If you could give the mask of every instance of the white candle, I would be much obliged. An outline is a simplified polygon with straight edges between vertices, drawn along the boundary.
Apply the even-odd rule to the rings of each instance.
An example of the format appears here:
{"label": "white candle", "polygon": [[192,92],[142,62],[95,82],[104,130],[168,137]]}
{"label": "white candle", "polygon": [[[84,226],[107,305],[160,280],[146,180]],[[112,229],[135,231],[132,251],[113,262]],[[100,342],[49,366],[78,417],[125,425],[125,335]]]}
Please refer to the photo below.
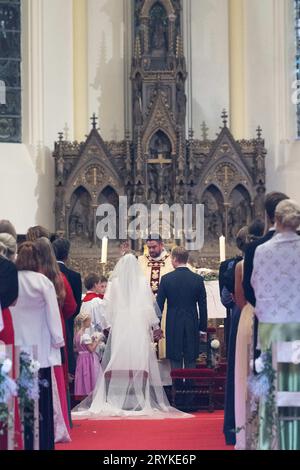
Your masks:
{"label": "white candle", "polygon": [[226,241],[224,236],[223,235],[219,238],[220,254],[220,262],[222,262],[226,260],[226,250],[225,241]]}
{"label": "white candle", "polygon": [[102,240],[101,260],[101,263],[107,263],[108,245],[108,238],[106,237],[105,236]]}

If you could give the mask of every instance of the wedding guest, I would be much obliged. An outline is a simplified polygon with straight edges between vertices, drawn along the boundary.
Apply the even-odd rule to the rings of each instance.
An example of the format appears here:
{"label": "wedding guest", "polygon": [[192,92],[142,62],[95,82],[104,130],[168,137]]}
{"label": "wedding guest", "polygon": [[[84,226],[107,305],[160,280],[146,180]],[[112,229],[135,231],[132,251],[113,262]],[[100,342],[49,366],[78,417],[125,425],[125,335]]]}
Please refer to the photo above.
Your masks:
{"label": "wedding guest", "polygon": [[[170,360],[172,369],[184,368],[196,368],[196,360],[199,355],[199,340],[206,335],[207,325],[207,312],[206,293],[203,278],[197,274],[193,273],[187,266],[189,254],[185,248],[181,247],[177,247],[172,250],[172,264],[175,270],[172,272],[163,276],[161,280],[157,296],[157,303],[161,311],[163,311],[165,302],[167,301],[166,332],[166,357]],[[199,310],[199,319],[198,316],[198,308]]]}
{"label": "wedding guest", "polygon": [[[235,426],[241,430],[236,435],[236,450],[243,450],[250,447],[250,443],[246,441],[246,427],[248,436],[250,432],[250,423],[247,424],[247,416],[250,415],[250,407],[247,390],[247,381],[249,373],[250,355],[250,351],[252,336],[252,332],[254,313],[253,307],[246,301],[242,284],[243,280],[243,273],[244,261],[242,260],[235,266],[235,281],[234,300],[236,304],[241,311],[238,327],[236,342],[236,353],[234,386],[235,394]],[[247,243],[253,242],[263,236],[264,224],[261,220],[257,220],[249,225]],[[251,441],[251,435],[247,440]]]}
{"label": "wedding guest", "polygon": [[[16,265],[18,270],[19,288],[18,302],[11,309],[15,333],[15,344],[21,347],[28,347],[37,346],[37,358],[41,367],[39,371],[39,445],[41,450],[54,450],[54,433],[52,387],[51,368],[57,365],[61,365],[60,349],[64,344],[60,314],[55,289],[52,282],[45,276],[39,272],[39,262],[37,249],[32,242],[25,242],[20,246]],[[31,448],[32,436],[26,435],[25,449]],[[42,385],[46,379],[48,387]]]}
{"label": "wedding guest", "polygon": [[[282,201],[288,199],[288,196],[280,192],[269,192],[265,198],[265,208],[266,222],[265,235],[261,238],[248,245],[245,254],[243,284],[244,292],[246,300],[255,308],[256,302],[255,294],[251,283],[251,278],[253,267],[253,263],[255,252],[257,247],[271,239],[275,233],[275,211],[278,204]],[[254,321],[253,339],[254,357],[258,357],[260,351],[256,352],[257,344],[257,339],[258,323],[256,315]]]}
{"label": "wedding guest", "polygon": [[82,312],[75,318],[75,331],[74,340],[75,348],[78,353],[75,376],[75,396],[82,396],[89,395],[94,390],[97,380],[99,374],[102,370],[96,352],[96,350],[100,343],[101,337],[95,334],[91,335],[86,332],[91,327],[91,316],[86,312]]}
{"label": "wedding guest", "polygon": [[76,364],[74,353],[73,345],[74,331],[74,318],[79,314],[81,306],[82,291],[82,287],[81,274],[73,270],[66,266],[68,260],[70,248],[70,243],[67,239],[59,238],[54,240],[52,244],[54,251],[59,267],[61,271],[66,277],[71,287],[77,306],[75,313],[68,320],[66,324],[67,345],[69,373],[71,377],[74,377]]}
{"label": "wedding guest", "polygon": [[[276,206],[275,213],[276,234],[267,242],[257,247],[254,258],[251,282],[254,291],[256,302],[255,313],[259,321],[259,338],[261,350],[264,352],[271,349],[273,344],[279,341],[300,341],[300,287],[299,283],[300,275],[300,237],[296,232],[300,225],[300,205],[293,200],[284,200]],[[278,441],[279,450],[300,450],[300,419],[299,408],[287,406],[279,410],[279,420],[274,421],[281,427],[277,429]],[[300,364],[278,364],[277,377],[278,391],[300,392]],[[260,400],[259,435],[258,448],[263,450],[272,449],[273,445],[269,430],[270,415],[278,410],[272,410],[271,405],[267,405],[266,400]]]}
{"label": "wedding guest", "polygon": [[[236,265],[243,257],[237,257],[228,265],[227,270],[224,274],[224,286],[222,292],[221,298],[223,305],[231,310],[231,317],[228,348],[226,380],[224,410],[224,422],[223,431],[227,445],[236,445],[235,422],[235,391],[234,386],[235,364],[236,340],[238,327],[241,311],[234,300],[235,288],[235,271]],[[236,244],[241,253],[243,254],[247,245],[248,227],[244,227],[237,233]]]}
{"label": "wedding guest", "polygon": [[0,233],[5,233],[9,234],[13,236],[16,241],[17,239],[17,235],[16,230],[12,223],[10,221],[3,219],[4,220],[0,220]]}
{"label": "wedding guest", "polygon": [[[40,272],[45,275],[53,284],[55,288],[59,305],[63,332],[65,344],[66,344],[66,329],[65,324],[69,318],[73,315],[76,309],[76,303],[70,286],[64,274],[60,272],[50,241],[46,238],[41,238],[35,241],[35,245],[38,251],[39,265]],[[54,370],[62,414],[67,429],[63,433],[63,425],[59,426],[60,420],[60,416],[58,412],[57,417],[57,423],[55,430],[59,429],[62,431],[55,433],[55,441],[58,442],[70,440],[69,434],[70,432],[70,424],[68,414],[68,409],[67,402],[69,402],[68,396],[69,392],[68,387],[68,371],[67,354],[66,345],[61,349],[62,359],[62,366],[55,366]]]}
{"label": "wedding guest", "polygon": [[51,235],[49,230],[43,227],[38,225],[39,226],[30,227],[27,232],[26,237],[27,241],[29,241],[33,242],[40,238],[44,237],[50,239],[50,237]]}
{"label": "wedding guest", "polygon": [[[1,318],[0,339],[5,345],[13,348],[12,354],[13,364],[13,376],[15,369],[15,357],[14,352],[15,338],[12,318],[9,307],[15,304],[18,296],[18,276],[16,267],[12,260],[14,260],[16,251],[16,239],[9,233],[0,233],[0,308]],[[16,400],[15,406],[14,427],[14,442],[18,450],[21,450],[23,446],[21,436],[21,425],[19,417],[18,405]],[[1,425],[0,428],[0,449],[4,450],[8,448],[7,429]],[[15,233],[14,227],[7,221],[0,221],[0,230],[8,230],[13,233]]]}

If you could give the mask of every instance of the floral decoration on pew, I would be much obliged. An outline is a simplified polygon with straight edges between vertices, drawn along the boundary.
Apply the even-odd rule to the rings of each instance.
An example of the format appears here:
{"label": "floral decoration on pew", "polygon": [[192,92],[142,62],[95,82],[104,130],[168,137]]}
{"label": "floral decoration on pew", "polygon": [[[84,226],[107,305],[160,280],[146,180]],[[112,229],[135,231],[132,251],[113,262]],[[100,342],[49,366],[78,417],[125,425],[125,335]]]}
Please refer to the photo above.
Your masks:
{"label": "floral decoration on pew", "polygon": [[0,434],[4,434],[5,428],[9,427],[11,421],[13,417],[11,412],[9,410],[9,403],[13,397],[17,396],[17,384],[9,375],[12,368],[12,361],[6,356],[5,352],[0,352],[0,425],[1,423]]}
{"label": "floral decoration on pew", "polygon": [[[265,436],[270,442],[274,443],[276,442],[279,426],[278,416],[276,406],[275,384],[276,372],[273,368],[272,361],[272,353],[271,349],[264,352],[253,362],[253,360],[250,361],[250,369],[253,371],[253,364],[255,367],[256,375],[252,372],[251,373],[248,379],[248,389],[250,394],[251,404],[250,402],[251,415],[245,426],[235,429],[237,433],[246,428],[246,426],[251,424],[259,418],[259,405],[263,405],[266,410],[266,418],[264,423],[265,429]],[[256,448],[256,444],[258,439],[258,433],[252,436],[252,448]],[[262,416],[260,419],[263,421]]]}
{"label": "floral decoration on pew", "polygon": [[204,281],[215,281],[219,279],[218,272],[214,270],[205,268],[199,268],[198,270],[197,268],[197,273],[203,277]]}
{"label": "floral decoration on pew", "polygon": [[40,366],[39,362],[34,360],[28,352],[22,351],[20,354],[20,373],[19,377],[17,381],[18,387],[18,395],[20,399],[20,404],[23,409],[32,404],[32,401],[39,400],[39,384],[48,388],[49,384],[47,380],[40,381],[38,375],[39,370]]}

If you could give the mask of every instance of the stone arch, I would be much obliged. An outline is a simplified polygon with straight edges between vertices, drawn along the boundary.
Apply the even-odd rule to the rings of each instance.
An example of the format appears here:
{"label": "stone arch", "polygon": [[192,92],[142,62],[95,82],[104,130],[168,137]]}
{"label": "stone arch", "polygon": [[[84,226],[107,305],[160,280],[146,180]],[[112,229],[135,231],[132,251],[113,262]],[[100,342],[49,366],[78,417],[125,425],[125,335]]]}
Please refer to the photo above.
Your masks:
{"label": "stone arch", "polygon": [[162,135],[166,136],[169,142],[171,147],[170,152],[173,155],[177,154],[176,153],[176,148],[175,139],[171,136],[169,131],[166,129],[160,127],[156,127],[151,133],[147,139],[145,143],[145,153],[150,155],[150,147],[152,139],[157,135]]}
{"label": "stone arch", "polygon": [[160,129],[153,133],[152,136],[148,142],[148,152],[146,152],[150,155],[155,151],[155,147],[157,147],[157,153],[165,153],[169,155],[169,157],[172,153],[172,142],[167,133]]}
{"label": "stone arch", "polygon": [[92,198],[90,193],[84,185],[79,185],[73,192],[70,198],[67,225],[68,223],[68,235],[71,240],[84,241],[88,241],[92,242],[93,238],[94,230],[93,216],[92,203]]}
{"label": "stone arch", "polygon": [[104,204],[108,204],[112,205],[115,209],[115,213],[116,217],[115,221],[116,223],[116,237],[118,241],[119,235],[119,195],[116,189],[112,186],[108,184],[109,185],[104,185],[104,187],[100,190],[98,195],[97,200],[98,205]]}
{"label": "stone arch", "polygon": [[251,196],[247,188],[243,184],[239,183],[232,190],[229,196],[228,201],[227,224],[227,228],[228,238],[232,240],[236,237],[237,233],[242,227],[250,224],[252,219],[253,214],[252,201]]}
{"label": "stone arch", "polygon": [[114,205],[116,207],[118,203],[118,200],[119,196],[118,192],[115,188],[110,185],[105,185],[99,192],[98,196],[97,201],[98,204],[105,203],[110,203]]}
{"label": "stone arch", "polygon": [[165,9],[168,16],[176,14],[172,4],[171,0],[146,0],[141,11],[141,16],[144,17],[149,17],[150,13],[150,12],[155,4],[161,4],[164,8]]}
{"label": "stone arch", "polygon": [[216,242],[221,235],[225,233],[225,225],[226,223],[224,215],[224,196],[222,193],[221,189],[214,184],[210,184],[205,188],[200,197],[200,203],[204,205],[204,230],[205,242],[212,243]]}

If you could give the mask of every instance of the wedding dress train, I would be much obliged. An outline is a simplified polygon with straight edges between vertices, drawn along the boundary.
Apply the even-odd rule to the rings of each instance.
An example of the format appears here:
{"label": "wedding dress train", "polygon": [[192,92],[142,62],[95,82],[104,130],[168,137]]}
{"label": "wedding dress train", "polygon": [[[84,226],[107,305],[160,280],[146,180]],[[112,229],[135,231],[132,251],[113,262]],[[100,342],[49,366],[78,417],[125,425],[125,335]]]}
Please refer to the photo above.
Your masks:
{"label": "wedding dress train", "polygon": [[161,419],[168,418],[191,417],[191,415],[179,411],[171,407],[163,388],[154,343],[152,337],[152,330],[158,327],[159,321],[157,314],[157,306],[151,290],[146,281],[135,257],[131,254],[127,254],[118,262],[109,283],[102,307],[107,321],[111,328],[102,363],[103,373],[99,377],[94,392],[76,407],[72,413],[72,419],[101,419],[117,417]]}

